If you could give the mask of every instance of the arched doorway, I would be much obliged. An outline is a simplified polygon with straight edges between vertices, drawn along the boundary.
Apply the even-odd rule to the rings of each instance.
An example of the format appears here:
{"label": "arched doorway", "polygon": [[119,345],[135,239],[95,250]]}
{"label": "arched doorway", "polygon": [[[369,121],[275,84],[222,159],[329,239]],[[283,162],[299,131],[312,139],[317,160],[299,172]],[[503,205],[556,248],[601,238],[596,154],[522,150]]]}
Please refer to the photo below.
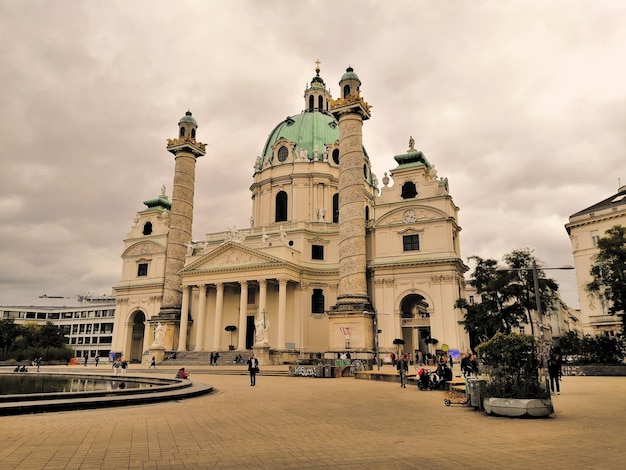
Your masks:
{"label": "arched doorway", "polygon": [[144,338],[146,316],[143,312],[137,311],[132,316],[131,340],[130,359],[131,363],[141,363],[143,354]]}
{"label": "arched doorway", "polygon": [[410,294],[403,298],[400,305],[402,333],[404,342],[404,351],[410,353],[415,356],[417,351],[421,351],[422,354],[430,352],[427,344],[424,340],[430,337],[430,306],[426,298],[419,294]]}

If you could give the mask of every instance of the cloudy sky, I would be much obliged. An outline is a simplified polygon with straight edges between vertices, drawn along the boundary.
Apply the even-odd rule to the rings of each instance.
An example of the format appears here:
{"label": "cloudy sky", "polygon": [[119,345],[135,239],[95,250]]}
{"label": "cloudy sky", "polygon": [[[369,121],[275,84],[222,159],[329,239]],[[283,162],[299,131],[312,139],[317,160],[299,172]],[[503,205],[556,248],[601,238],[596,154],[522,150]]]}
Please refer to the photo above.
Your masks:
{"label": "cloudy sky", "polygon": [[[321,60],[321,74],[336,98],[341,75],[350,64],[362,80],[362,96],[373,106],[371,119],[364,124],[364,142],[379,180],[396,165],[393,156],[406,151],[410,134],[449,185],[460,214],[462,257],[474,255],[499,259],[512,249],[528,247],[549,267],[573,264],[569,239],[564,228],[570,215],[618,192],[618,177],[626,183],[626,63],[624,59],[626,2],[586,0],[484,1],[248,0],[194,1],[0,0],[0,234],[0,304],[21,303],[41,295],[109,294],[120,277],[123,240],[143,202],[158,195],[163,184],[171,195],[174,161],[165,148],[167,138],[177,137],[177,120],[190,108],[199,123],[198,140],[207,143],[207,155],[198,161],[194,239],[231,226],[246,227],[252,207],[250,197],[254,161],[273,126],[304,108],[303,91],[314,75],[315,59]],[[573,271],[552,271],[568,304],[579,306]]]}

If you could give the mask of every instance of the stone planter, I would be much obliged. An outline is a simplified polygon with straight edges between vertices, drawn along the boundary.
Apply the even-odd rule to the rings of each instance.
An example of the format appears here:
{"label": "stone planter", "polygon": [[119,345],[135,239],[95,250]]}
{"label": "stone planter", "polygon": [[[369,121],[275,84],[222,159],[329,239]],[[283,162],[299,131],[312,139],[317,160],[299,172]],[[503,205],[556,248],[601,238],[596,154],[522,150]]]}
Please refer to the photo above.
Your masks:
{"label": "stone planter", "polygon": [[550,399],[522,399],[500,398],[484,398],[483,403],[484,411],[489,414],[498,416],[517,417],[546,417],[554,413],[554,409]]}

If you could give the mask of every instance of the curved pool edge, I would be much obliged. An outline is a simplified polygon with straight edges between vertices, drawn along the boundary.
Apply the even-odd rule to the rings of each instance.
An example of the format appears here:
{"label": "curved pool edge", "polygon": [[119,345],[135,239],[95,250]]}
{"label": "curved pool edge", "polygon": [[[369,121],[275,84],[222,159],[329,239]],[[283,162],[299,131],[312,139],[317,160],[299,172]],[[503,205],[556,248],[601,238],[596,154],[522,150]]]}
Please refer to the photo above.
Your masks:
{"label": "curved pool edge", "polygon": [[179,387],[163,389],[154,389],[153,393],[144,392],[151,389],[137,389],[143,392],[135,393],[131,390],[125,390],[123,394],[99,393],[77,396],[67,394],[63,397],[56,397],[48,399],[26,400],[0,403],[0,416],[79,410],[101,408],[138,405],[191,398],[212,393],[214,390],[213,386],[186,380],[181,382]]}

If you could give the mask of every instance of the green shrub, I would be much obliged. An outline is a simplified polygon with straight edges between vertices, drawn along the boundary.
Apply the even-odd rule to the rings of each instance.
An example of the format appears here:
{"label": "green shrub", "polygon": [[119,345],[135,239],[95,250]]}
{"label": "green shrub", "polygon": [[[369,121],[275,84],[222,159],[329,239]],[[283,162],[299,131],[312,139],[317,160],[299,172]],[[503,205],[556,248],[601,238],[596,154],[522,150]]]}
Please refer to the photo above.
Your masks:
{"label": "green shrub", "polygon": [[536,398],[543,399],[551,397],[548,384],[541,384],[538,371],[540,363],[537,357],[538,350],[535,340],[532,336],[513,333],[506,335],[498,333],[489,340],[479,345],[476,350],[487,367],[489,378],[481,391],[485,397],[514,398]]}

